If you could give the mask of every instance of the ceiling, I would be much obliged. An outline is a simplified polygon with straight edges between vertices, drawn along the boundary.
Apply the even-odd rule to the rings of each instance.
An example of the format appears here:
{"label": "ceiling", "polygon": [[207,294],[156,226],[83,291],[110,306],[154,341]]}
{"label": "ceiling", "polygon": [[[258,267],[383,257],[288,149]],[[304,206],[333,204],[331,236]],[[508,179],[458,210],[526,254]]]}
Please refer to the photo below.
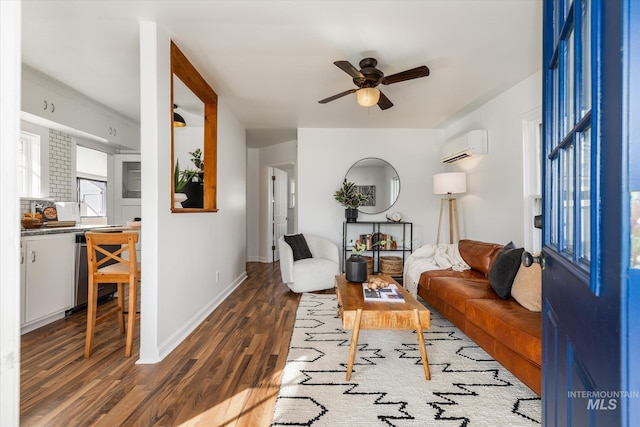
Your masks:
{"label": "ceiling", "polygon": [[[285,1],[169,1],[97,0],[89,1],[23,0],[23,62],[134,120],[139,123],[140,91],[138,21],[154,21],[166,31],[247,129],[247,146],[255,147],[293,140],[299,127],[336,128],[441,128],[537,71],[541,68],[542,0],[313,1],[309,0]],[[429,66],[431,76],[380,87],[395,106],[387,110],[359,107],[353,94],[323,105],[316,101],[355,87],[350,77],[332,63],[337,60],[349,60],[355,67],[364,56],[378,59],[378,69],[389,75],[422,65]]]}

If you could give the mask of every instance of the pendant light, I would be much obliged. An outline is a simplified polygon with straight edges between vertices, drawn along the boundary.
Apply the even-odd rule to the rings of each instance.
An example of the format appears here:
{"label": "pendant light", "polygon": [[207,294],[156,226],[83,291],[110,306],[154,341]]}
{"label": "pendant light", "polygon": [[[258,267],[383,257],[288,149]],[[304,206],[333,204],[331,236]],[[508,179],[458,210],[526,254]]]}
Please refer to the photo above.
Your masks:
{"label": "pendant light", "polygon": [[182,127],[186,126],[186,123],[183,117],[174,110],[179,107],[175,104],[173,104],[174,111],[173,116],[173,126],[176,127]]}

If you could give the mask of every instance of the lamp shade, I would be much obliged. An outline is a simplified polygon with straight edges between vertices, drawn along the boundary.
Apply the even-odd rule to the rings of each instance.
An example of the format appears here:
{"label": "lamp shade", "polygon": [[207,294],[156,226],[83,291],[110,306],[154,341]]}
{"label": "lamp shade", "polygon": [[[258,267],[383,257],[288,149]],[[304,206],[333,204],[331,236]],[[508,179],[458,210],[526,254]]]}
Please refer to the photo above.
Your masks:
{"label": "lamp shade", "polygon": [[375,88],[363,88],[358,90],[356,94],[359,105],[366,107],[369,107],[377,104],[379,100],[380,96],[380,91]]}
{"label": "lamp shade", "polygon": [[433,177],[433,188],[434,194],[445,194],[466,193],[466,174],[463,172],[452,172],[450,173],[445,173],[435,174]]}

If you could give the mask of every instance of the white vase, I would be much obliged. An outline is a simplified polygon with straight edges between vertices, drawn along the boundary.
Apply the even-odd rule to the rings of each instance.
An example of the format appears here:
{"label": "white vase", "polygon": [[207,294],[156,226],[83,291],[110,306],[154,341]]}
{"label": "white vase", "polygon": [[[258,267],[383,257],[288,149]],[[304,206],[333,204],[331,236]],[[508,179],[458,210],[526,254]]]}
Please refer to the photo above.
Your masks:
{"label": "white vase", "polygon": [[187,195],[184,193],[174,193],[174,208],[182,208],[182,202],[186,201],[187,199]]}

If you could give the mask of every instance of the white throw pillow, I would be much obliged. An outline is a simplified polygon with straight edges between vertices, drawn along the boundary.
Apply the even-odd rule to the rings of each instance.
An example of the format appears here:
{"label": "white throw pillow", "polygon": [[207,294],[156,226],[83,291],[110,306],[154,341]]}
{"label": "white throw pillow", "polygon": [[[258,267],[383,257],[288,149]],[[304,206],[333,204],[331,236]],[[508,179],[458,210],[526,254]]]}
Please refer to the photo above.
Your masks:
{"label": "white throw pillow", "polygon": [[535,263],[528,267],[523,266],[525,265],[520,265],[519,269],[513,282],[511,293],[512,297],[520,304],[529,310],[539,312],[541,311],[541,305],[542,301],[541,294],[541,269],[539,264]]}

